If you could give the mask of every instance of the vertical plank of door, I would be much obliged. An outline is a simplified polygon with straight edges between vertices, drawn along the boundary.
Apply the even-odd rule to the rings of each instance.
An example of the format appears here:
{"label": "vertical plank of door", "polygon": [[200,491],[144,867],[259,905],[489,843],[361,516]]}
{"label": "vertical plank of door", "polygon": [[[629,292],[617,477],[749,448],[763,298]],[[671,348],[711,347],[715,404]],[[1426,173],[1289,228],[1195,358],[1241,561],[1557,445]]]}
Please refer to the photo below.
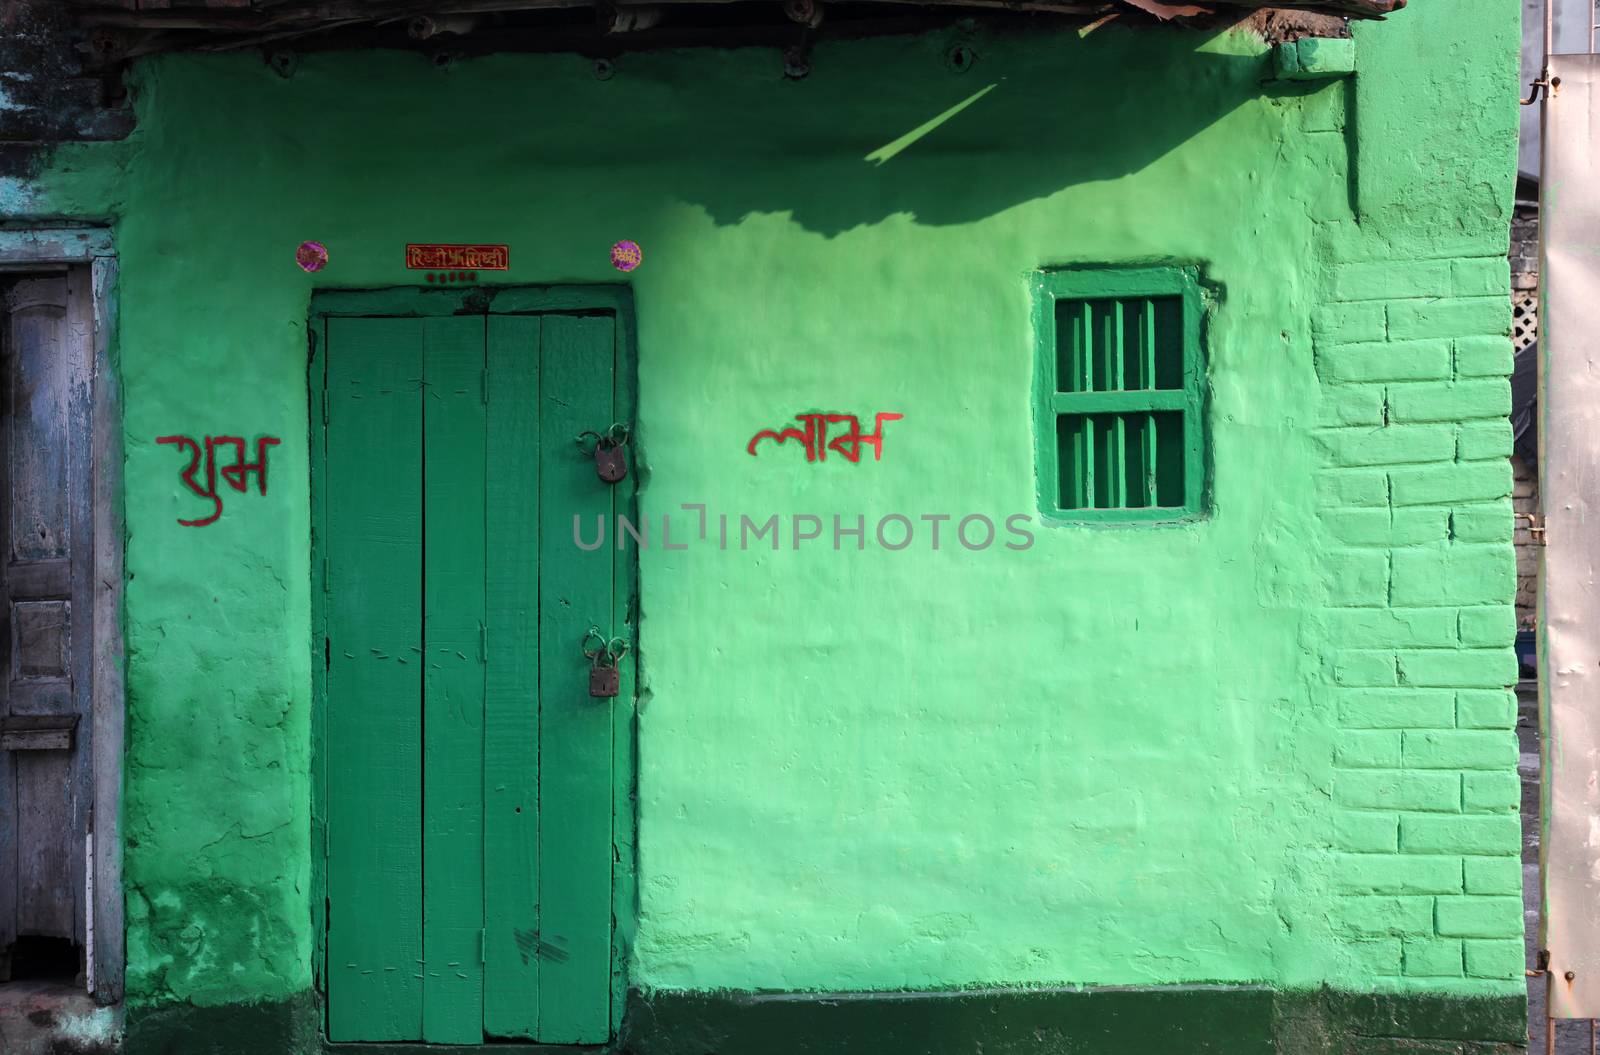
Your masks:
{"label": "vertical plank of door", "polygon": [[[328,318],[313,319],[308,415],[310,443],[308,453],[311,507],[312,637],[310,642],[312,682],[311,713],[311,825],[313,868],[311,914],[313,930],[312,989],[327,996],[328,988],[327,930],[328,800],[327,716],[329,668],[331,664],[329,637],[327,474],[328,413]],[[322,1027],[326,1030],[326,1002],[324,998]]]}
{"label": "vertical plank of door", "polygon": [[423,411],[424,487],[424,653],[400,657],[424,670],[423,863],[424,928],[423,1039],[431,1043],[477,1044],[483,1041],[483,785],[485,654],[485,477],[486,473],[485,316],[449,316],[424,319]]}
{"label": "vertical plank of door", "polygon": [[[17,890],[20,878],[20,865],[17,828],[19,811],[15,752],[0,750],[0,983],[9,982],[11,973],[9,950],[17,936]],[[8,304],[0,299],[0,467],[10,466],[10,435],[15,387],[8,379],[17,351],[17,341]],[[12,500],[9,487],[0,487],[0,564],[8,564],[12,550],[10,530]],[[9,716],[9,664],[4,658],[9,652],[9,647],[0,647],[0,717]],[[10,599],[4,576],[0,574],[0,613],[9,611]],[[0,628],[0,646],[9,631],[9,619]]]}
{"label": "vertical plank of door", "polygon": [[420,1035],[422,1023],[422,718],[421,671],[410,649],[419,645],[422,622],[422,392],[416,381],[422,370],[422,325],[419,319],[332,319],[328,320],[328,435],[326,461],[328,592],[327,754],[329,758],[327,991],[329,1039],[339,1041],[412,1040]]}
{"label": "vertical plank of door", "polygon": [[539,1040],[545,1043],[603,1043],[609,1035],[612,861],[612,703],[587,696],[588,667],[580,648],[591,624],[611,634],[612,556],[605,547],[586,553],[573,544],[574,515],[592,525],[596,515],[611,519],[615,489],[598,479],[592,460],[582,457],[572,442],[579,432],[609,428],[614,410],[614,323],[610,317],[545,316],[541,338],[540,447],[540,814],[538,861],[540,884]]}
{"label": "vertical plank of door", "polygon": [[484,837],[486,938],[484,988],[484,1032],[492,1037],[529,1039],[537,1036],[538,1010],[539,937],[537,851],[539,816],[538,554],[540,317],[536,316],[491,316],[488,321],[488,430],[487,553],[491,554],[487,582],[488,666],[486,674],[484,745],[485,832]]}
{"label": "vertical plank of door", "polygon": [[70,505],[70,600],[66,608],[66,627],[74,712],[80,715],[72,762],[72,868],[74,912],[73,931],[84,945],[86,973],[95,970],[87,958],[89,949],[87,902],[89,870],[88,841],[94,797],[93,756],[93,721],[94,597],[93,481],[91,384],[92,298],[86,269],[75,268],[67,275],[68,297],[63,352],[68,361],[69,394],[67,401],[68,492]]}

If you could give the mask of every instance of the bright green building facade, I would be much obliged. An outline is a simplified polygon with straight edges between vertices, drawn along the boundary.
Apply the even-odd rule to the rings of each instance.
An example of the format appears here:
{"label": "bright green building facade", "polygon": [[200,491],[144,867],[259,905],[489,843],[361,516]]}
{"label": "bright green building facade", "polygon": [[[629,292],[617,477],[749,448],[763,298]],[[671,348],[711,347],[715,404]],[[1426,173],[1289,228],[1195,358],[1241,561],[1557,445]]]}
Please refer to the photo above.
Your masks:
{"label": "bright green building facade", "polygon": [[[316,297],[430,285],[404,262],[407,243],[505,243],[510,270],[478,273],[449,311],[482,312],[552,287],[599,287],[619,322],[619,388],[633,397],[631,471],[617,502],[653,532],[619,559],[625,693],[610,704],[615,787],[610,1037],[639,1051],[1262,1051],[1389,1051],[1393,1035],[1492,1045],[1518,1038],[1524,985],[1513,699],[1507,239],[1514,171],[1517,7],[1508,0],[1420,1],[1386,21],[1354,26],[1353,72],[1318,71],[1311,43],[1279,54],[1252,29],[970,30],[819,44],[805,80],[785,80],[770,48],[628,53],[605,80],[580,56],[498,54],[439,69],[410,53],[308,53],[287,78],[251,54],[153,57],[134,68],[135,131],[125,142],[65,145],[0,190],[8,220],[108,223],[118,264],[114,337],[125,443],[127,723],[123,805],[128,1051],[314,1051],[327,1021],[327,853],[318,788],[343,762],[328,753],[317,524]],[[1048,508],[1049,272],[1133,268],[1194,276],[1198,497],[1184,515],[1083,518]],[[275,436],[268,493],[227,494],[222,518],[201,529],[170,434]],[[857,462],[751,438],[813,412],[898,415]],[[975,513],[999,527],[993,544],[969,548],[955,530]],[[293,257],[307,239],[327,246],[329,266],[308,275]],[[609,248],[624,238],[643,248],[636,271],[614,270]],[[959,72],[945,58],[963,42],[977,59]],[[777,515],[777,540],[740,535]],[[370,314],[408,314],[391,292]],[[1025,514],[1028,545],[1003,525]]]}

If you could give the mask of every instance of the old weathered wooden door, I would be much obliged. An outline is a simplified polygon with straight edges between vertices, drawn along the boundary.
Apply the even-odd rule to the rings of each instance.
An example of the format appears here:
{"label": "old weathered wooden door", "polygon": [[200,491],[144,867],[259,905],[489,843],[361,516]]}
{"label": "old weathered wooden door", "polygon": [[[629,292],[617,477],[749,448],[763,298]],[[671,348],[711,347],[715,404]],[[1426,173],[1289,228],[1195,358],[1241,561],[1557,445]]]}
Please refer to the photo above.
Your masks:
{"label": "old weathered wooden door", "polygon": [[319,511],[326,611],[327,958],[328,1036],[335,1041],[417,1040],[456,1044],[525,1037],[549,1043],[600,1043],[609,1036],[612,932],[612,721],[609,702],[589,697],[582,642],[591,625],[611,632],[613,554],[574,545],[573,515],[609,517],[621,493],[603,482],[573,440],[586,430],[604,430],[614,422],[617,363],[614,319],[606,315],[545,314],[326,319],[325,436]]}
{"label": "old weathered wooden door", "polygon": [[0,509],[0,554],[0,655],[5,656],[0,685],[0,976],[80,973],[86,936],[85,911],[86,836],[93,788],[90,746],[92,509],[89,328],[70,314],[66,275],[15,280],[4,288],[4,333],[0,340]]}

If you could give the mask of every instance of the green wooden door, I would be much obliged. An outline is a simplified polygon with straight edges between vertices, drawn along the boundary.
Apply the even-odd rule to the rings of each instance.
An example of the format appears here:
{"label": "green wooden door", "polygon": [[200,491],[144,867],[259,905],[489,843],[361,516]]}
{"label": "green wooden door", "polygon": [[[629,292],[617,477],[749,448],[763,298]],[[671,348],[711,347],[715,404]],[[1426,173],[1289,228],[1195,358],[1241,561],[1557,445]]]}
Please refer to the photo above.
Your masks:
{"label": "green wooden door", "polygon": [[613,782],[612,705],[589,697],[582,641],[591,625],[612,632],[613,556],[603,548],[586,553],[573,544],[572,517],[610,516],[623,493],[601,481],[573,438],[615,421],[617,356],[611,316],[545,315],[328,318],[321,362],[326,412],[317,485],[325,628],[326,980],[329,1040],[475,1044],[502,1037],[554,1043],[602,1043],[610,1031]]}

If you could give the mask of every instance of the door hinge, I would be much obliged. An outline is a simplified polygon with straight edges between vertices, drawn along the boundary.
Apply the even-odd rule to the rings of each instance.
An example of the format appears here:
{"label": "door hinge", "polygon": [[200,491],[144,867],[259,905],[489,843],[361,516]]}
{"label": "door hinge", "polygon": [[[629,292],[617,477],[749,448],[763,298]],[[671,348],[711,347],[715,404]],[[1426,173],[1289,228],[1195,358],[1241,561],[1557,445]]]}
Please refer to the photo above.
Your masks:
{"label": "door hinge", "polygon": [[481,384],[481,399],[483,404],[487,405],[489,401],[489,392],[488,371],[486,367],[480,372]]}
{"label": "door hinge", "polygon": [[321,417],[322,423],[325,427],[329,422],[328,394],[325,388],[321,394]]}
{"label": "door hinge", "polygon": [[486,953],[487,939],[487,935],[486,928],[480,930],[480,965],[486,965],[487,959]]}
{"label": "door hinge", "polygon": [[324,641],[325,649],[325,670],[331,670],[331,642],[329,638],[325,637]]}
{"label": "door hinge", "polygon": [[326,556],[322,558],[322,589],[324,593],[329,592],[329,560]]}
{"label": "door hinge", "polygon": [[1513,520],[1526,519],[1528,523],[1528,532],[1533,544],[1541,546],[1545,546],[1545,527],[1543,518],[1541,514],[1529,512],[1516,512]]}
{"label": "door hinge", "polygon": [[487,627],[485,623],[480,622],[480,661],[486,663],[487,661]]}

